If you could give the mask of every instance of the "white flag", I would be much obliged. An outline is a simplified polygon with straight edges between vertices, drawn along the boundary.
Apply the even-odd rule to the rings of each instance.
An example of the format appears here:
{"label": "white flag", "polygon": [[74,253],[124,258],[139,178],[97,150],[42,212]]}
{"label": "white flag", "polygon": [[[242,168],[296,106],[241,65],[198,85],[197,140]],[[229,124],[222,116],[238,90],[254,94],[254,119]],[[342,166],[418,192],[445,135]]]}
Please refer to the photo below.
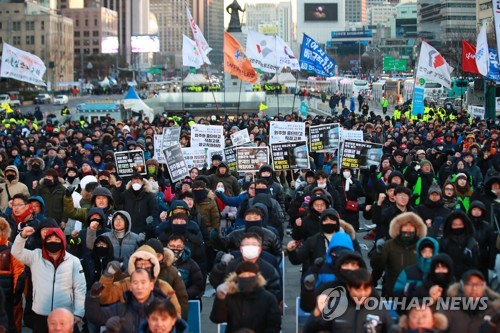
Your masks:
{"label": "white flag", "polygon": [[442,84],[444,87],[451,88],[451,73],[453,69],[436,49],[424,41],[422,41],[419,58],[416,77],[425,79],[434,82]]}
{"label": "white flag", "polygon": [[199,50],[201,51],[201,55],[204,63],[208,64],[212,64],[208,58],[208,53],[212,50],[209,46],[201,31],[199,27],[195,22],[192,16],[188,7],[186,5],[186,11],[188,19],[188,23],[193,33],[194,39],[197,45]]}
{"label": "white flag", "polygon": [[[500,36],[500,0],[493,0],[493,11],[495,28],[496,36]],[[500,50],[500,37],[497,37],[496,40],[497,46],[497,50]],[[499,53],[500,55],[500,52],[498,52]]]}
{"label": "white flag", "polygon": [[199,69],[203,64],[201,53],[198,48],[195,42],[183,34],[183,43],[182,54],[183,66],[193,67]]}
{"label": "white flag", "polygon": [[276,36],[276,47],[278,58],[278,65],[281,67],[288,67],[292,70],[299,70],[300,68],[299,61],[294,55],[290,48],[280,36]]}
{"label": "white flag", "polygon": [[269,36],[253,31],[249,31],[247,36],[246,51],[246,55],[250,60],[254,69],[259,69],[264,72],[275,73],[280,69],[276,49],[276,40],[274,36]]}
{"label": "white flag", "polygon": [[488,75],[489,63],[489,50],[488,46],[487,37],[486,25],[484,22],[477,38],[475,58],[476,63],[479,73],[484,76]]}
{"label": "white flag", "polygon": [[4,42],[3,47],[1,63],[0,77],[12,78],[18,80],[41,86],[47,86],[43,80],[43,76],[46,70],[46,67],[43,62],[38,56],[14,47]]}

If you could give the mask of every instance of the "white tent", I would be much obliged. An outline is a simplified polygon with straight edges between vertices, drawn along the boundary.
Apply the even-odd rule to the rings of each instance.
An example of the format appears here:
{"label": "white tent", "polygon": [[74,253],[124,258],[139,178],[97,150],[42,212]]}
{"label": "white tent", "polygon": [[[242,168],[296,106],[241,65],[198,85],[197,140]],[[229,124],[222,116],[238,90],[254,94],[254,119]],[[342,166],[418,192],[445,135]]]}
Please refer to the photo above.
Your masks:
{"label": "white tent", "polygon": [[151,121],[154,117],[154,111],[152,108],[145,104],[143,100],[139,97],[137,93],[134,89],[133,87],[130,87],[125,96],[122,102],[123,105],[125,109],[130,109],[135,112],[143,111],[145,117],[149,117]]}
{"label": "white tent", "polygon": [[290,73],[278,73],[280,74],[276,74],[272,79],[267,82],[272,83],[278,83],[283,84],[287,83],[296,82],[296,78]]}
{"label": "white tent", "polygon": [[185,86],[197,85],[208,84],[208,80],[201,74],[197,74],[189,73],[184,79],[182,84]]}

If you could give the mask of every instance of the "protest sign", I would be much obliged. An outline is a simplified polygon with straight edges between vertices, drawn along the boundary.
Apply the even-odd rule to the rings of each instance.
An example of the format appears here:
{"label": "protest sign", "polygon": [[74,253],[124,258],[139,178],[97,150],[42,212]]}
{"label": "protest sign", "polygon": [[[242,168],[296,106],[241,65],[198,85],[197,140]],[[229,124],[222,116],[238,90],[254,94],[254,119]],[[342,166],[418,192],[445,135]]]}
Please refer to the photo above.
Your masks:
{"label": "protest sign", "polygon": [[179,144],[179,140],[181,129],[180,127],[165,127],[164,129],[163,127],[162,144],[162,150],[174,145]]}
{"label": "protest sign", "polygon": [[156,134],[155,134],[153,139],[154,147],[154,158],[160,163],[166,163],[162,150],[163,136],[164,135]]}
{"label": "protest sign", "polygon": [[128,151],[114,152],[115,162],[116,166],[118,175],[122,177],[131,176],[135,173],[139,173],[145,176],[146,172],[144,154],[143,150],[132,150]]}
{"label": "protest sign", "polygon": [[207,159],[208,151],[207,151],[203,148],[182,148],[182,153],[184,157],[188,170],[190,170],[194,167],[199,168],[197,169],[202,169],[204,164],[207,163],[208,166]]}
{"label": "protest sign", "polygon": [[340,131],[340,140],[343,141],[357,141],[362,142],[364,141],[363,132],[364,131],[358,130],[345,130],[341,128]]}
{"label": "protest sign", "polygon": [[339,132],[340,128],[338,123],[330,123],[332,124],[327,124],[315,126],[311,126],[309,129],[309,137],[311,148],[311,152],[316,152],[333,151],[339,147],[340,137]]}
{"label": "protest sign", "polygon": [[480,106],[469,106],[468,109],[472,118],[475,119],[479,117],[481,120],[484,119],[485,112],[485,108]]}
{"label": "protest sign", "polygon": [[297,141],[307,141],[305,133],[305,122],[293,122],[275,121],[271,121],[269,133],[270,133],[270,143],[286,142]]}
{"label": "protest sign", "polygon": [[379,166],[382,155],[382,145],[368,142],[349,141],[345,141],[342,146],[342,152],[341,167],[355,168],[366,169],[373,165]]}
{"label": "protest sign", "polygon": [[231,134],[231,136],[230,136],[233,146],[238,146],[247,143],[251,141],[249,136],[248,129],[246,128],[243,130],[241,130],[235,133]]}
{"label": "protest sign", "polygon": [[189,176],[189,170],[187,167],[181,148],[179,144],[169,147],[163,150],[164,155],[167,162],[167,166],[170,176],[171,180],[173,183],[185,178],[187,176]]}
{"label": "protest sign", "polygon": [[224,149],[225,143],[222,126],[208,125],[200,125],[196,124],[191,127],[191,147],[196,148],[205,148]]}
{"label": "protest sign", "polygon": [[236,167],[238,172],[257,172],[261,166],[265,164],[269,164],[269,147],[236,147]]}
{"label": "protest sign", "polygon": [[224,149],[225,162],[228,164],[229,169],[235,171],[237,170],[236,163],[236,147],[232,146],[233,147],[228,147]]}
{"label": "protest sign", "polygon": [[309,163],[307,141],[295,141],[297,142],[276,143],[270,145],[271,149],[272,165],[274,170],[282,170],[305,169],[309,169]]}

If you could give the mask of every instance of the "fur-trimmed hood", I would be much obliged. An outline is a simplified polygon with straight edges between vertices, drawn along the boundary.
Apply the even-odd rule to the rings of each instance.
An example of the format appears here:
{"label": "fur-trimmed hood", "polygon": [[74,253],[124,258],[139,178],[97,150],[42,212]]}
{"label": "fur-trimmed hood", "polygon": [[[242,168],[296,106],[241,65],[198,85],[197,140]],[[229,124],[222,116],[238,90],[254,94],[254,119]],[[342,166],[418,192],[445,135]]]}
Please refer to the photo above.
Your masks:
{"label": "fur-trimmed hood", "polygon": [[162,263],[166,265],[165,266],[169,267],[172,266],[175,261],[175,256],[173,252],[173,251],[166,247],[164,247],[163,250],[163,258]]}
{"label": "fur-trimmed hood", "polygon": [[[10,226],[8,222],[5,218],[1,217],[0,218],[0,239],[1,239],[8,242],[9,239],[11,234],[11,230]],[[0,245],[4,245],[2,244],[0,244]]]}
{"label": "fur-trimmed hood", "polygon": [[[152,190],[150,183],[146,180],[148,179],[142,179],[142,182],[144,191],[149,193],[153,191]],[[132,186],[131,181],[129,181],[126,186],[126,190],[132,189]]]}
{"label": "fur-trimmed hood", "polygon": [[146,170],[149,165],[153,165],[155,166],[157,171],[159,170],[159,162],[155,159],[153,158],[148,160],[145,162],[146,166]]}
{"label": "fur-trimmed hood", "polygon": [[[64,185],[65,183],[64,179],[62,177],[58,177],[58,184]],[[41,178],[39,182],[39,185],[42,186],[42,185],[45,186],[44,182],[45,178]]]}
{"label": "fur-trimmed hood", "polygon": [[37,156],[34,156],[29,159],[27,163],[27,170],[30,171],[32,170],[32,164],[36,161],[38,161],[40,164],[40,171],[43,171],[45,168],[45,163],[43,159]]}
{"label": "fur-trimmed hood", "polygon": [[450,213],[447,217],[444,223],[443,228],[443,237],[450,237],[451,235],[451,228],[452,222],[456,219],[460,219],[463,221],[466,235],[470,237],[473,237],[475,232],[472,222],[469,218],[464,212],[457,210],[455,210]]}
{"label": "fur-trimmed hood", "polygon": [[160,264],[156,256],[155,250],[151,247],[147,245],[143,245],[136,250],[130,257],[128,265],[128,274],[131,275],[135,270],[135,262],[139,259],[145,260],[149,260],[153,265],[153,271],[155,280],[159,276],[160,270]]}
{"label": "fur-trimmed hood", "polygon": [[11,183],[9,180],[5,179],[6,183],[10,184],[14,184],[18,182],[19,180],[19,173],[18,168],[14,165],[10,165],[5,168],[4,174],[8,171],[12,171],[16,173],[15,178]]}
{"label": "fur-trimmed hood", "polygon": [[[238,277],[236,273],[237,272],[233,272],[228,275],[228,276],[225,281],[226,285],[227,283],[228,289],[227,294],[234,294],[238,292],[239,292],[238,283]],[[259,273],[257,274],[258,278],[258,286],[260,287],[264,287],[267,283],[267,282],[263,276]]]}
{"label": "fur-trimmed hood", "polygon": [[[485,290],[485,294],[492,303],[493,304],[493,308],[498,311],[500,310],[500,294],[493,291],[490,287],[486,286]],[[460,281],[449,286],[448,290],[447,291],[447,296],[450,297],[456,297],[461,296],[463,295],[463,291],[462,284],[461,285]]]}
{"label": "fur-trimmed hood", "polygon": [[425,237],[427,233],[427,227],[420,216],[412,212],[407,212],[402,214],[401,214],[392,219],[390,223],[389,234],[392,239],[394,239],[398,237],[400,233],[400,230],[402,226],[408,223],[412,224],[416,229],[416,235],[418,239]]}
{"label": "fur-trimmed hood", "polygon": [[[436,312],[434,313],[433,314],[434,320],[434,324],[433,329],[435,329],[441,331],[445,331],[448,327],[449,325],[447,317],[445,315],[441,313]],[[405,330],[409,329],[408,326],[408,316],[405,314],[400,317],[399,322],[399,327]]]}
{"label": "fur-trimmed hood", "polygon": [[341,229],[350,236],[353,241],[356,239],[356,233],[354,227],[349,223],[341,219],[339,220]]}

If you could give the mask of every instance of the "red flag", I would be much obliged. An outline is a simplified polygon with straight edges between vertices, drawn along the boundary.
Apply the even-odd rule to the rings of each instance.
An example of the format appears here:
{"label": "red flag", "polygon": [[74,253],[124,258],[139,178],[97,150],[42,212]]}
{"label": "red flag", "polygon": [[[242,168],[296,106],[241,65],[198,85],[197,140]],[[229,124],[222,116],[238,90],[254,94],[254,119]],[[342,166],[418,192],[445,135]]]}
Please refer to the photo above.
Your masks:
{"label": "red flag", "polygon": [[257,81],[257,76],[255,71],[252,66],[250,61],[247,57],[242,47],[239,43],[230,33],[224,32],[224,71],[236,76],[243,81],[254,83]]}
{"label": "red flag", "polygon": [[464,40],[462,40],[462,71],[471,73],[480,74],[477,67],[475,59],[476,48],[475,47]]}

